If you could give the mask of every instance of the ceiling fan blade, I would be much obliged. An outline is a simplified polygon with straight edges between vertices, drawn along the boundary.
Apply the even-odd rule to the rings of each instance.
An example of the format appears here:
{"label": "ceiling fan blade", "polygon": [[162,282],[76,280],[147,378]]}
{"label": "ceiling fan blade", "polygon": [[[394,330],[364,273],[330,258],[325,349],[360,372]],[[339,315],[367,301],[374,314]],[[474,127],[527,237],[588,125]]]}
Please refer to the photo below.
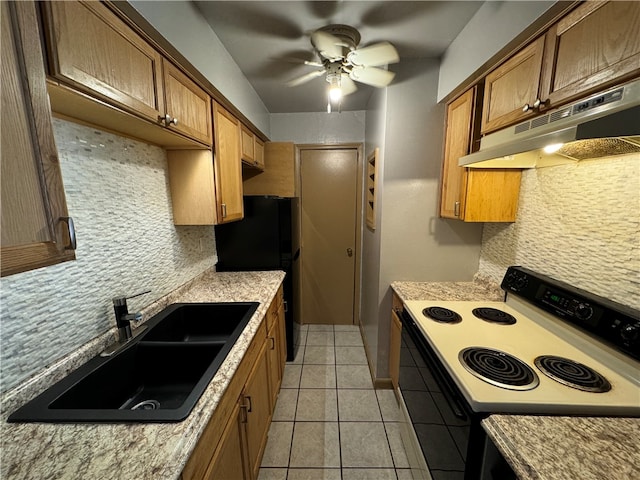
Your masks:
{"label": "ceiling fan blade", "polygon": [[342,72],[341,77],[341,85],[342,95],[345,96],[355,92],[358,88],[354,81],[350,78],[348,74]]}
{"label": "ceiling fan blade", "polygon": [[389,85],[395,76],[395,73],[381,68],[354,66],[349,75],[352,80],[376,87],[380,88]]}
{"label": "ceiling fan blade", "polygon": [[300,77],[290,80],[285,84],[290,87],[294,87],[305,83],[324,74],[326,70],[322,69],[308,73]]}
{"label": "ceiling fan blade", "polygon": [[347,56],[347,60],[354,65],[363,66],[380,66],[399,62],[399,56],[395,47],[390,42],[382,42],[376,44],[351,51]]}
{"label": "ceiling fan blade", "polygon": [[343,58],[343,49],[341,45],[341,40],[337,37],[321,30],[316,30],[311,35],[311,41],[313,45],[324,58],[331,60],[335,60]]}

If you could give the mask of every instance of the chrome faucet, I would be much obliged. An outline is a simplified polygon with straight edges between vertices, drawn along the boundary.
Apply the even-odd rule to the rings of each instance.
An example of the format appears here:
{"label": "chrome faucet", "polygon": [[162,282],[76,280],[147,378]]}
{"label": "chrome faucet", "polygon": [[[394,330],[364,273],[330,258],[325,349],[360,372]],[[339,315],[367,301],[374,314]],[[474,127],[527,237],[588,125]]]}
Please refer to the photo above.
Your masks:
{"label": "chrome faucet", "polygon": [[118,334],[119,342],[122,343],[126,342],[133,337],[130,324],[131,321],[140,321],[143,317],[139,312],[133,313],[128,312],[127,300],[133,298],[140,296],[151,292],[149,290],[127,297],[119,297],[113,298],[113,302],[116,319],[116,323],[118,328]]}

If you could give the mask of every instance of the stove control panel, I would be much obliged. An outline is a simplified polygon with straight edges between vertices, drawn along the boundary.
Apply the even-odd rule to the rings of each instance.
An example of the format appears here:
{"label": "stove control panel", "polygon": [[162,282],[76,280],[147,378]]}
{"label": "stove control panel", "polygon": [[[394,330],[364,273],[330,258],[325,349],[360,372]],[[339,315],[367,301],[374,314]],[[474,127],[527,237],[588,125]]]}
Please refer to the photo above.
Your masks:
{"label": "stove control panel", "polygon": [[509,267],[501,284],[502,289],[508,293],[522,298],[542,309],[612,344],[618,349],[640,360],[640,312],[625,306],[522,267]]}

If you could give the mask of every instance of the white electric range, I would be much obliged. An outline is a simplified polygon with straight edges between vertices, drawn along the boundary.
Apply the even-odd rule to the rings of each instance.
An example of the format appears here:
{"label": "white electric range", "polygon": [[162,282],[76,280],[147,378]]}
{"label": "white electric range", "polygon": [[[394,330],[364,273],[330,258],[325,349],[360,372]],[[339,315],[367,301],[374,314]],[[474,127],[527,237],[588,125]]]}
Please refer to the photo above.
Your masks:
{"label": "white electric range", "polygon": [[[407,301],[405,306],[473,410],[477,412],[580,414],[613,415],[640,415],[640,363],[617,352],[568,326],[557,323],[548,312],[527,313],[527,306],[515,296],[504,302],[459,302]],[[515,323],[498,323],[478,318],[472,311],[483,308],[506,313]],[[455,323],[438,322],[422,312],[428,309],[446,309],[460,314],[460,321]],[[558,374],[568,377],[552,378],[535,363],[536,359],[545,355],[568,361],[549,359],[551,369],[558,368]],[[487,369],[487,376],[475,371],[467,362],[475,362],[479,369]],[[465,359],[461,352],[473,347],[479,348],[478,353],[468,352]]]}
{"label": "white electric range", "polygon": [[640,316],[639,312],[521,267],[509,267],[501,285],[506,294],[504,302],[461,301],[407,301],[398,313],[403,324],[399,387],[403,409],[412,428],[412,436],[432,478],[484,479],[489,478],[513,478],[507,464],[487,466],[488,441],[480,425],[482,419],[493,413],[561,415],[640,416]]}

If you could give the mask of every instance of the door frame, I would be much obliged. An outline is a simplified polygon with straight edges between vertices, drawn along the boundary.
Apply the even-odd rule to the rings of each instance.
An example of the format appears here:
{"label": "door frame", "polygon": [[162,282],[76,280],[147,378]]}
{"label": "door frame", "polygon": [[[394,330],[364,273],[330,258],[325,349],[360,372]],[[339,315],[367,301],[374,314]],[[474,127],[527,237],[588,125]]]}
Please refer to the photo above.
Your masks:
{"label": "door frame", "polygon": [[[295,144],[295,187],[296,195],[301,198],[301,152],[305,150],[355,150],[357,159],[356,209],[355,254],[354,276],[353,325],[360,326],[360,305],[361,283],[361,248],[363,224],[363,180],[364,176],[363,143],[338,143],[334,144]],[[301,262],[305,261],[301,253]],[[300,226],[302,219],[298,219]],[[297,288],[301,288],[300,284]]]}

